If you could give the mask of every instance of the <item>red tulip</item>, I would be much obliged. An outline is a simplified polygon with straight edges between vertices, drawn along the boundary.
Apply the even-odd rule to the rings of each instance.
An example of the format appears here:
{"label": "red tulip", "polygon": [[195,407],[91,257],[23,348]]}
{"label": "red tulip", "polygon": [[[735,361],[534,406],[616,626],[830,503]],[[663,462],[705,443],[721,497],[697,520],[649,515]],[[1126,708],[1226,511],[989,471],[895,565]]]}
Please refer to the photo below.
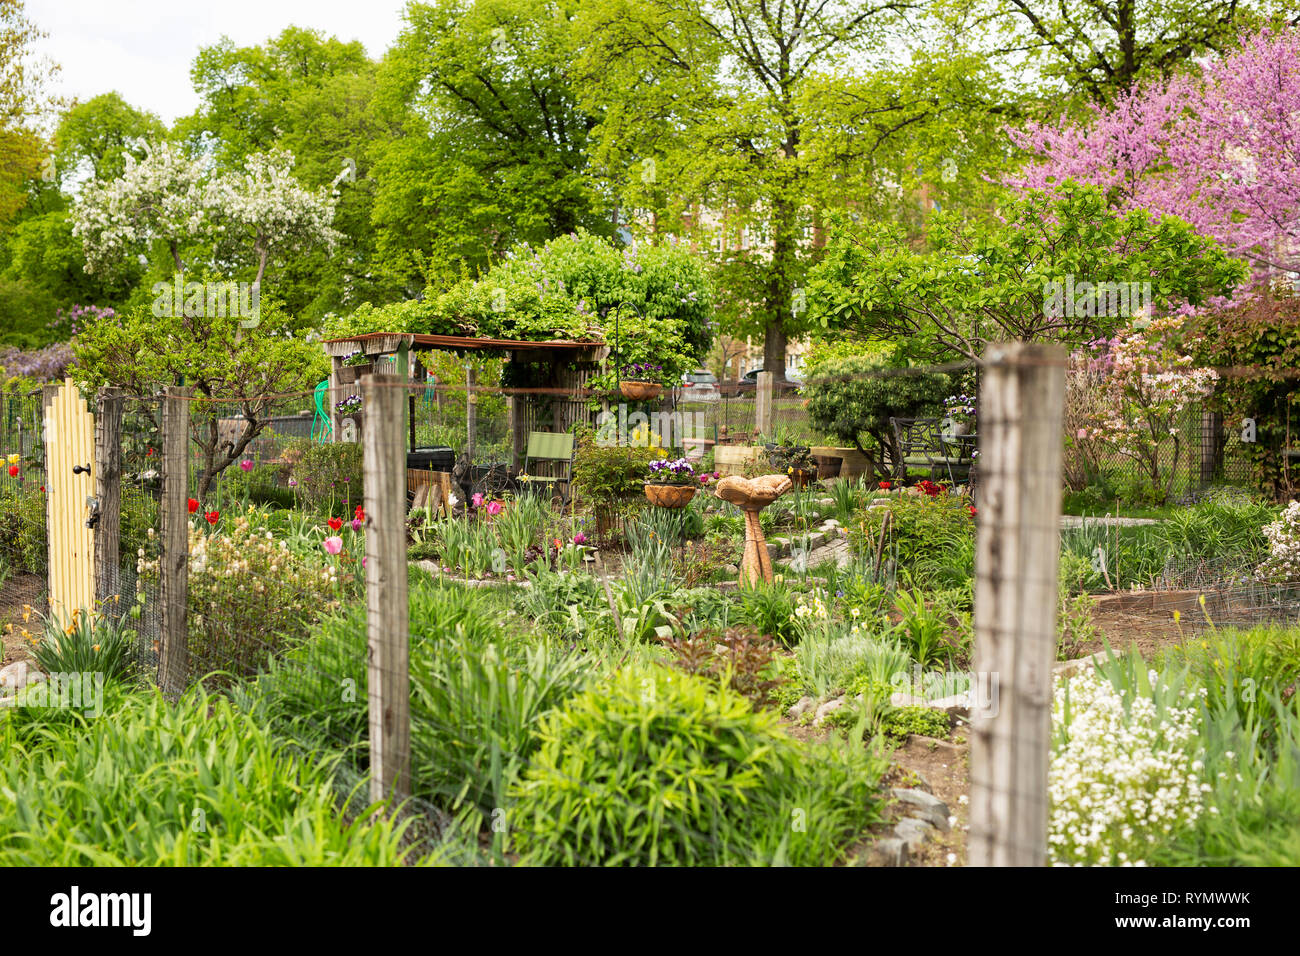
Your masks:
{"label": "red tulip", "polygon": [[884,490],[888,490],[892,488],[892,482],[885,480],[880,480],[879,485],[880,489]]}
{"label": "red tulip", "polygon": [[336,531],[340,530],[342,523],[342,519],[338,518],[331,518],[326,522],[331,530]]}
{"label": "red tulip", "polygon": [[10,477],[16,477],[19,475],[20,469],[18,465],[10,465],[8,469],[8,473]]}
{"label": "red tulip", "polygon": [[205,513],[205,518],[210,525],[215,525],[218,521],[220,517],[219,511],[213,510]]}
{"label": "red tulip", "polygon": [[200,501],[189,497],[187,504],[189,514],[193,514],[197,512],[200,506]]}

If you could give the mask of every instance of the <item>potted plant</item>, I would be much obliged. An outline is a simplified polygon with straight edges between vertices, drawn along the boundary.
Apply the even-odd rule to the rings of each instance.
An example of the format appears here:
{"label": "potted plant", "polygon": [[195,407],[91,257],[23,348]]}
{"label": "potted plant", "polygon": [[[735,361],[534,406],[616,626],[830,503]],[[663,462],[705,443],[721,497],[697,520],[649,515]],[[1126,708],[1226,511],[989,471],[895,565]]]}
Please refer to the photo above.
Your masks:
{"label": "potted plant", "polygon": [[715,477],[714,473],[696,473],[692,464],[685,457],[673,460],[657,459],[649,463],[650,476],[645,485],[645,495],[653,506],[668,508],[681,508],[687,505],[700,487],[708,484]]}
{"label": "potted plant", "polygon": [[769,460],[774,470],[790,477],[793,483],[801,487],[805,486],[817,477],[817,465],[809,446],[797,445],[791,442],[783,443],[768,443],[766,447],[769,454]]}
{"label": "potted plant", "polygon": [[362,375],[369,374],[373,369],[373,364],[369,357],[360,350],[355,350],[343,358],[339,372],[339,383],[344,384],[357,383]]}
{"label": "potted plant", "polygon": [[661,380],[664,372],[663,366],[650,363],[632,363],[621,367],[619,387],[624,398],[637,401],[653,400],[662,394],[664,386]]}
{"label": "potted plant", "polygon": [[334,404],[335,409],[344,423],[352,421],[359,436],[363,420],[362,399],[360,395],[353,394]]}
{"label": "potted plant", "polygon": [[944,405],[943,432],[945,436],[962,436],[970,434],[974,434],[977,414],[976,403],[976,398],[965,394],[949,395],[945,400]]}

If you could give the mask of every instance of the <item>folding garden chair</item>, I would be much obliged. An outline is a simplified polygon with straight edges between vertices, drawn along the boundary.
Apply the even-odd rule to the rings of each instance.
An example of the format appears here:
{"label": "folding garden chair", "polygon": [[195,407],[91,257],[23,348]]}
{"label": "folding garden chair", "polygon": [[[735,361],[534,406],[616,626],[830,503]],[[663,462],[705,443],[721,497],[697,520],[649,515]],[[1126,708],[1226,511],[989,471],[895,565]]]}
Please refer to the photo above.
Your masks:
{"label": "folding garden chair", "polygon": [[[574,437],[572,433],[542,432],[529,432],[523,474],[528,476],[524,486],[524,491],[535,491],[545,489],[554,495],[559,494],[564,502],[568,500],[568,485],[571,478],[574,449]],[[534,475],[534,463],[545,464],[550,469],[558,470],[560,474]]]}
{"label": "folding garden chair", "polygon": [[956,485],[959,477],[963,479],[967,477],[971,466],[971,460],[963,455],[961,450],[946,443],[940,431],[940,420],[935,418],[890,418],[896,441],[899,459],[894,463],[896,481],[905,481],[909,467],[927,467],[932,481],[946,475],[951,485]]}

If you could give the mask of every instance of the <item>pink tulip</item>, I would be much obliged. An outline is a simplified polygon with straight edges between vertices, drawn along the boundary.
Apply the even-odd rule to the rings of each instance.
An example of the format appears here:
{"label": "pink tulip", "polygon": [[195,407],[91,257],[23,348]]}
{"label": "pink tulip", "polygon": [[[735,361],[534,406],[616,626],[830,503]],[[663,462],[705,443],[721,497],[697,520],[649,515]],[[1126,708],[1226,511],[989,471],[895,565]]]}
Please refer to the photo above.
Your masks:
{"label": "pink tulip", "polygon": [[573,540],[574,544],[581,545],[586,543],[587,539],[584,533],[580,532],[574,535]]}
{"label": "pink tulip", "polygon": [[354,518],[351,522],[351,527],[354,532],[356,532],[360,530],[363,524],[362,520],[358,518]]}
{"label": "pink tulip", "polygon": [[338,555],[341,551],[343,547],[343,542],[341,537],[335,536],[325,538],[323,543],[325,550],[331,555]]}
{"label": "pink tulip", "polygon": [[242,471],[247,472],[251,471],[255,464],[250,459],[244,459],[238,464]]}
{"label": "pink tulip", "polygon": [[484,497],[482,493],[476,493],[472,495],[472,507],[479,508],[483,507],[484,501]]}
{"label": "pink tulip", "polygon": [[487,504],[486,509],[489,515],[494,516],[498,515],[502,512],[503,508],[502,504],[498,501],[493,500]]}

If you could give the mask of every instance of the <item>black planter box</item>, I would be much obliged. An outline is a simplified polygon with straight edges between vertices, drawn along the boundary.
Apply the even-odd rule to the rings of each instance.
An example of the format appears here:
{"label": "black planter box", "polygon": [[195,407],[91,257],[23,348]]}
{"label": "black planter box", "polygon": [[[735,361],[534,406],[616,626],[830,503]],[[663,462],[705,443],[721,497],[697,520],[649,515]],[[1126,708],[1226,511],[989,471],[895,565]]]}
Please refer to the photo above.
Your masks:
{"label": "black planter box", "polygon": [[455,450],[448,446],[418,448],[407,453],[407,468],[443,472],[452,472],[455,464]]}

